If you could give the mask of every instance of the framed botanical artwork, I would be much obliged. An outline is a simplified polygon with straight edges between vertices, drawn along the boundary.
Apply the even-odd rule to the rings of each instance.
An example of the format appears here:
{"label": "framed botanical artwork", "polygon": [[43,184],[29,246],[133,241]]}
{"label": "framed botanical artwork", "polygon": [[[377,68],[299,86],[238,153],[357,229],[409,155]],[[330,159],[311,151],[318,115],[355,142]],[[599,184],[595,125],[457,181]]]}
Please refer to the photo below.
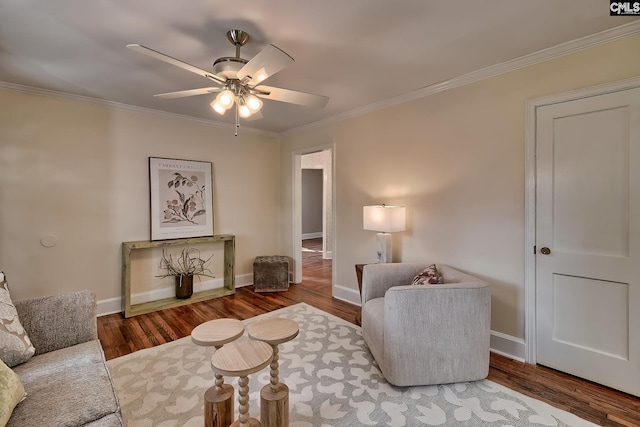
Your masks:
{"label": "framed botanical artwork", "polygon": [[212,181],[212,162],[149,157],[150,194],[151,214],[151,241],[159,240],[183,238],[213,236],[213,225],[214,217],[213,212]]}

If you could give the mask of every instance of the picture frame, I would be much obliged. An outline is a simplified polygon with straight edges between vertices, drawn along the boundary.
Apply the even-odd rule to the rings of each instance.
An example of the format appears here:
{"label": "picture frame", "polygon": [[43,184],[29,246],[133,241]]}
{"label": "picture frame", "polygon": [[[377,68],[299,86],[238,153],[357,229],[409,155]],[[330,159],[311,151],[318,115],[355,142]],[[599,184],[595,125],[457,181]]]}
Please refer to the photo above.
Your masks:
{"label": "picture frame", "polygon": [[153,157],[149,157],[150,203],[150,241],[197,237],[208,237],[214,235],[213,191],[212,162]]}

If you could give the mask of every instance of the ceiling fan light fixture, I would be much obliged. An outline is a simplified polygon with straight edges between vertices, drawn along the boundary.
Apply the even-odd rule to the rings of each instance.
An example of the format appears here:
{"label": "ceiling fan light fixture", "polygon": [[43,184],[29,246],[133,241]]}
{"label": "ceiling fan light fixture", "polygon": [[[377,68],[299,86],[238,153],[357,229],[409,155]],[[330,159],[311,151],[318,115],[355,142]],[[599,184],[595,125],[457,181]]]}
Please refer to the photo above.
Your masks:
{"label": "ceiling fan light fixture", "polygon": [[246,118],[261,110],[263,102],[259,97],[287,103],[320,108],[324,107],[328,101],[327,97],[275,87],[263,86],[256,85],[267,79],[294,62],[294,59],[282,50],[271,44],[264,48],[249,61],[240,57],[240,48],[250,40],[250,36],[244,31],[235,29],[227,32],[227,38],[235,48],[235,57],[224,57],[216,59],[213,64],[213,73],[199,68],[162,53],[139,44],[127,44],[128,48],[208,79],[215,82],[216,87],[192,89],[160,94],[155,96],[168,99],[210,94],[215,92],[219,92],[214,101],[210,103],[211,108],[221,116],[235,105],[236,137],[240,117]]}
{"label": "ceiling fan light fixture", "polygon": [[228,110],[220,104],[217,100],[214,100],[210,105],[212,109],[218,113],[218,114],[223,115]]}
{"label": "ceiling fan light fixture", "polygon": [[[246,103],[242,102],[239,102],[239,104],[238,115],[243,118],[247,118],[251,116],[252,115],[252,111],[251,110]],[[240,101],[244,100],[241,97],[239,101]]]}
{"label": "ceiling fan light fixture", "polygon": [[254,113],[258,111],[262,108],[263,103],[257,96],[253,95],[249,95],[246,99],[246,104],[250,110]]}
{"label": "ceiling fan light fixture", "polygon": [[227,89],[221,92],[220,92],[216,98],[215,102],[219,104],[226,109],[233,107],[235,95],[231,90]]}

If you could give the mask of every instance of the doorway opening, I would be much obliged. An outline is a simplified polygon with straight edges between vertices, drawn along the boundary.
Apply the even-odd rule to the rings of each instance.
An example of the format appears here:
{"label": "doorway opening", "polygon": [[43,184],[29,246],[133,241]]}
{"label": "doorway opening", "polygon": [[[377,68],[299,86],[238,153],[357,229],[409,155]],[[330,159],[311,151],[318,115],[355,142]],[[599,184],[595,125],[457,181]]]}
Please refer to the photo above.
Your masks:
{"label": "doorway opening", "polygon": [[334,221],[333,182],[333,146],[315,147],[303,152],[294,153],[294,219],[293,224],[294,282],[298,283],[302,281],[314,286],[328,286],[332,288],[334,235],[333,226]]}

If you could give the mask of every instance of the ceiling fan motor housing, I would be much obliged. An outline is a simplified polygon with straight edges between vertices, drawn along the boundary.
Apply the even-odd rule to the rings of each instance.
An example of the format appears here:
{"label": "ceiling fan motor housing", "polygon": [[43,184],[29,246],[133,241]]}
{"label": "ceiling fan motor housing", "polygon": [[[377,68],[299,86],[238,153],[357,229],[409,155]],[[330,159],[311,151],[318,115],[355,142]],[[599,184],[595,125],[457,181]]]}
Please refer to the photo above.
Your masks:
{"label": "ceiling fan motor housing", "polygon": [[223,57],[216,60],[213,64],[213,70],[214,74],[222,78],[236,80],[238,71],[246,64],[247,64],[248,60],[242,58],[232,57]]}

